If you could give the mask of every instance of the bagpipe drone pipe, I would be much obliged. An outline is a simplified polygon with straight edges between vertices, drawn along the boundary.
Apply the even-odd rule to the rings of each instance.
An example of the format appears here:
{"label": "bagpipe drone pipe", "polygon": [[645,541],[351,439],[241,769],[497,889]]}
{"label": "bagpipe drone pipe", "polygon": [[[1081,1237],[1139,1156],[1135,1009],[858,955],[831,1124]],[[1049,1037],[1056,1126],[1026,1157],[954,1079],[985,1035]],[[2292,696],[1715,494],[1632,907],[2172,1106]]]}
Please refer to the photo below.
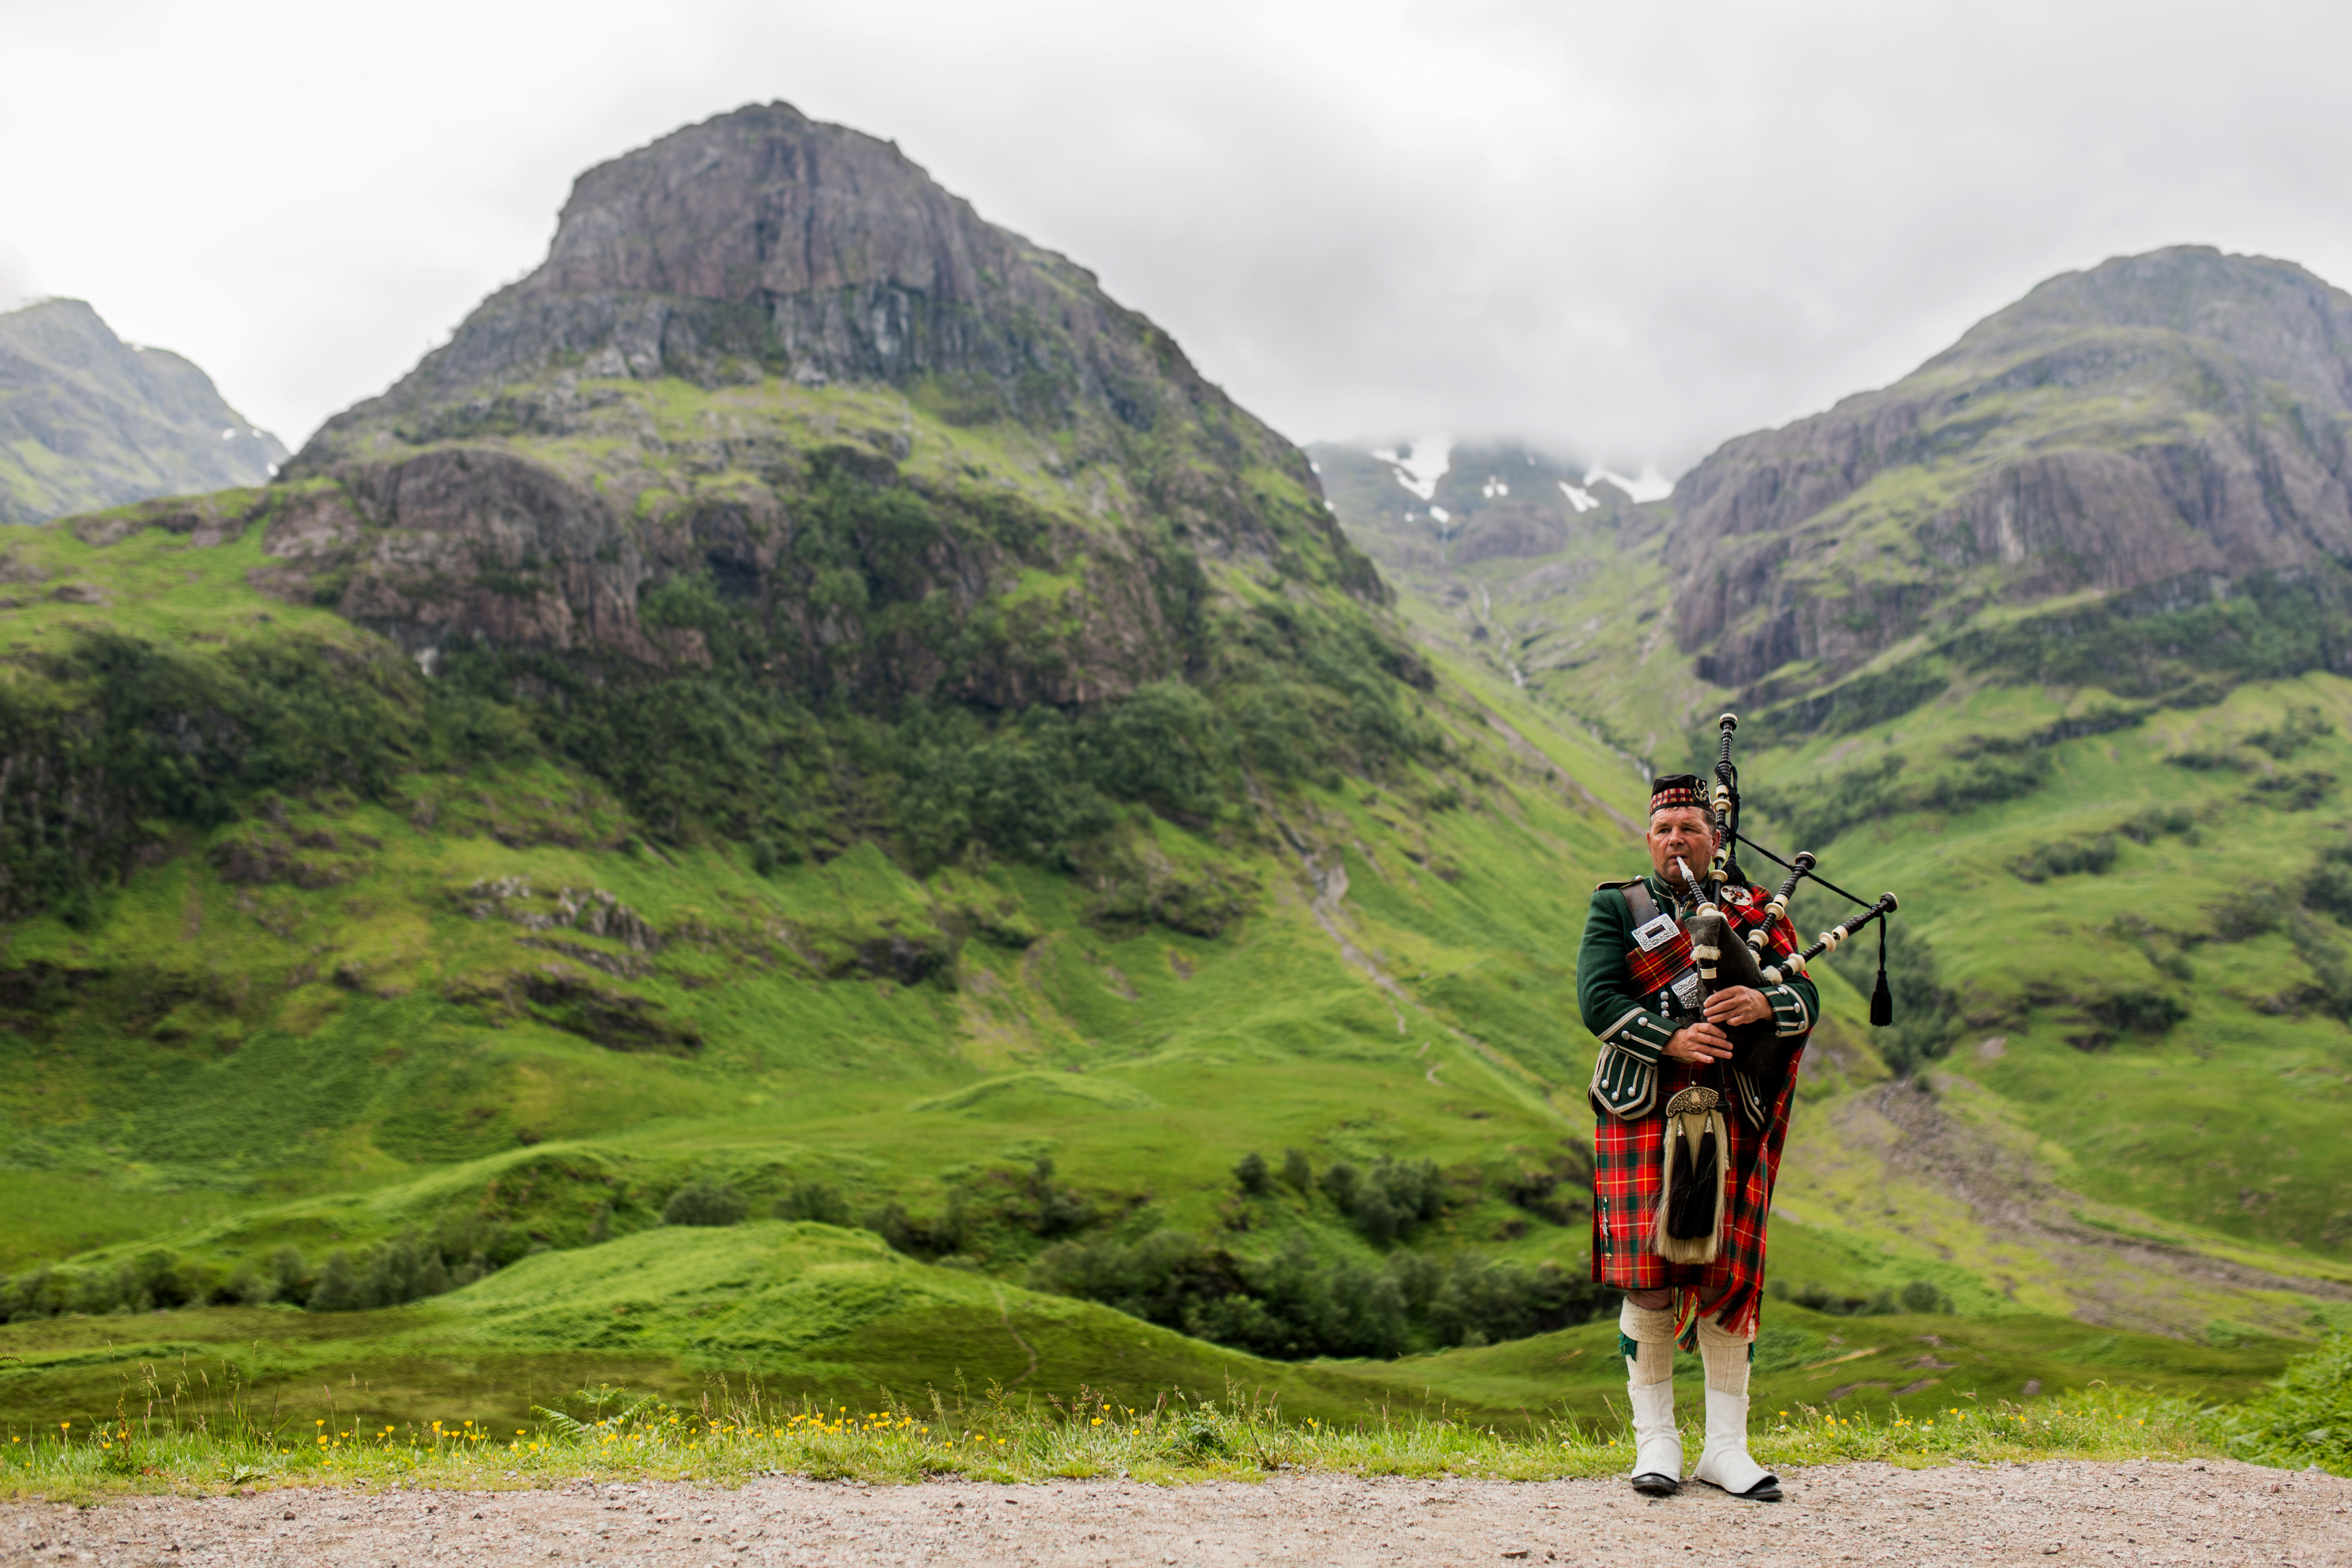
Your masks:
{"label": "bagpipe drone pipe", "polygon": [[[1739,721],[1727,711],[1718,719],[1719,751],[1710,804],[1716,846],[1704,885],[1678,862],[1687,892],[1697,910],[1683,923],[1691,938],[1705,996],[1732,985],[1762,989],[1808,973],[1807,966],[1873,923],[1880,924],[1879,963],[1870,1004],[1870,1024],[1882,1028],[1893,1022],[1892,998],[1886,975],[1885,922],[1900,907],[1896,894],[1888,890],[1873,902],[1848,892],[1819,875],[1817,856],[1801,850],[1786,859],[1739,832],[1741,801],[1738,769],[1732,760],[1733,738]],[[1858,907],[1858,912],[1821,933],[1813,943],[1794,954],[1768,961],[1770,929],[1783,917],[1801,884],[1808,880]],[[1715,898],[1726,885],[1745,888],[1748,879],[1738,865],[1737,848],[1744,844],[1790,873],[1741,942]]]}
{"label": "bagpipe drone pipe", "polygon": [[[1674,864],[1694,912],[1683,919],[1705,999],[1730,988],[1765,989],[1807,973],[1807,965],[1874,922],[1880,926],[1879,966],[1869,1010],[1874,1027],[1892,1024],[1893,1011],[1885,968],[1885,922],[1899,906],[1895,892],[1866,902],[1820,876],[1817,857],[1803,850],[1786,859],[1739,832],[1740,790],[1732,751],[1738,716],[1726,712],[1718,721],[1720,748],[1710,801],[1716,847],[1704,880],[1680,859]],[[1719,1245],[1727,1171],[1724,1115],[1728,1100],[1758,1126],[1779,1100],[1791,1059],[1803,1036],[1783,1037],[1770,1017],[1725,1028],[1734,1053],[1706,1085],[1684,1089],[1668,1101],[1663,1189],[1652,1246],[1671,1262],[1711,1263]],[[1770,955],[1770,935],[1801,885],[1808,879],[1860,909],[1794,954]],[[1725,889],[1749,886],[1736,856],[1743,844],[1789,872],[1743,937],[1722,906]]]}

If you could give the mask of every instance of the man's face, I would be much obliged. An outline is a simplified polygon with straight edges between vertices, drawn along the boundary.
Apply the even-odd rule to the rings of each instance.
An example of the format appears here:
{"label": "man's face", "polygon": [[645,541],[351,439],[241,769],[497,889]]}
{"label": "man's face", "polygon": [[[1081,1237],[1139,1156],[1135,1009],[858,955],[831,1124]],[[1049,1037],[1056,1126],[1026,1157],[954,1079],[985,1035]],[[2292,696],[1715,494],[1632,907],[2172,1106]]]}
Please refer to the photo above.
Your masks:
{"label": "man's face", "polygon": [[1652,815],[1646,839],[1655,872],[1672,880],[1678,877],[1674,865],[1677,858],[1686,863],[1694,876],[1703,877],[1715,846],[1710,814],[1696,806],[1665,807]]}

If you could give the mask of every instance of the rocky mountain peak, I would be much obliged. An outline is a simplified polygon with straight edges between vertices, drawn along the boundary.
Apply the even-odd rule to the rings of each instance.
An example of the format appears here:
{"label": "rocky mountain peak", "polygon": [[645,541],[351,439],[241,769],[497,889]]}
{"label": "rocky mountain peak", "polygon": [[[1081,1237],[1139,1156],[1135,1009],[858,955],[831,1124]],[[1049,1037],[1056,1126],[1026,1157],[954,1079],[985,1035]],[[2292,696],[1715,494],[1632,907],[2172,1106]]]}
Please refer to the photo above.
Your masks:
{"label": "rocky mountain peak", "polygon": [[2289,262],[2184,246],[2052,278],[1894,386],[1848,398],[1821,416],[1726,443],[1678,485],[1667,552],[1679,637],[1708,680],[1751,689],[1751,700],[1830,684],[1898,641],[1951,626],[1986,605],[2029,604],[2086,591],[2167,603],[2202,599],[2252,576],[2352,558],[2352,298]]}
{"label": "rocky mountain peak", "polygon": [[1088,271],[985,221],[888,142],[772,103],[713,118],[592,169],[578,179],[543,266],[485,302],[394,388],[330,420],[288,470],[295,493],[271,521],[269,591],[332,605],[432,664],[448,648],[523,647],[650,671],[740,666],[767,686],[876,703],[939,697],[994,709],[1096,703],[1212,667],[1209,614],[1270,591],[1344,601],[1347,617],[1384,595],[1375,569],[1339,534],[1305,456],[1205,380],[1161,330],[1107,297]]}
{"label": "rocky mountain peak", "polygon": [[943,303],[975,305],[982,299],[984,272],[1005,273],[1024,247],[940,187],[894,144],[856,131],[811,120],[787,103],[751,106],[677,132],[582,174],[562,211],[548,259],[515,289],[522,297],[621,291],[768,305],[806,291],[882,287],[914,291]]}
{"label": "rocky mountain peak", "polygon": [[1232,408],[1163,332],[1103,294],[1093,273],[984,220],[889,142],[777,103],[745,108],[681,130],[587,172],[577,180],[543,265],[483,302],[452,338],[387,394],[329,422],[303,469],[353,452],[352,435],[390,422],[411,433],[462,436],[468,426],[447,412],[481,401],[512,382],[565,373],[585,377],[681,378],[709,388],[781,374],[805,386],[846,380],[928,384],[966,423],[1013,416],[1033,426],[1102,420],[1141,430],[1193,405]]}
{"label": "rocky mountain peak", "polygon": [[1969,331],[1953,347],[1926,363],[1919,374],[1979,367],[2058,346],[2084,333],[2141,331],[2209,342],[2263,379],[2281,383],[2339,409],[2352,408],[2352,297],[2294,263],[2269,258],[2227,254],[2209,246],[2182,246],[2105,261],[2095,268],[2057,275]]}

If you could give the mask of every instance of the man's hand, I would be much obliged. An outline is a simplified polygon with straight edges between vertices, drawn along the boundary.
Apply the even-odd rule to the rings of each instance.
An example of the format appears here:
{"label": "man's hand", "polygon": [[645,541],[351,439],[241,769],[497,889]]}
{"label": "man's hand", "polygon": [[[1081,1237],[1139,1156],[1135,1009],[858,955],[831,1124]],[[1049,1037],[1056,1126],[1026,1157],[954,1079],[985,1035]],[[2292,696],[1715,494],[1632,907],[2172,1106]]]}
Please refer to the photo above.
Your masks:
{"label": "man's hand", "polygon": [[1706,1021],[1726,1029],[1741,1025],[1761,1021],[1771,1016],[1771,1007],[1761,993],[1751,987],[1735,986],[1722,989],[1707,998],[1703,1012]]}
{"label": "man's hand", "polygon": [[1714,1023],[1703,1022],[1675,1030],[1664,1048],[1664,1056],[1699,1067],[1729,1058],[1734,1054],[1730,1039]]}

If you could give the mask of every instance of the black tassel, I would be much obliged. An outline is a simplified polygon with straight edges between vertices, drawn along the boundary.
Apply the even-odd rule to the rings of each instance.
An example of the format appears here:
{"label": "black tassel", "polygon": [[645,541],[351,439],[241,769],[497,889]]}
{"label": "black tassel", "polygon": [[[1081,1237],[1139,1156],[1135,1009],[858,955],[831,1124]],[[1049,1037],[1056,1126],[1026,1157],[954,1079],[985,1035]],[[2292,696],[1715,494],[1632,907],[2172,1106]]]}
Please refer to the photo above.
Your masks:
{"label": "black tassel", "polygon": [[1700,1240],[1710,1237],[1715,1231],[1718,1151],[1711,1126],[1701,1134],[1694,1159],[1688,1140],[1677,1140],[1674,1181],[1667,1226],[1667,1234],[1677,1240]]}
{"label": "black tassel", "polygon": [[1893,1023],[1893,1008],[1885,965],[1885,920],[1881,918],[1879,935],[1879,963],[1875,984],[1870,1004],[1870,1022],[1874,1027],[1885,1027]]}

